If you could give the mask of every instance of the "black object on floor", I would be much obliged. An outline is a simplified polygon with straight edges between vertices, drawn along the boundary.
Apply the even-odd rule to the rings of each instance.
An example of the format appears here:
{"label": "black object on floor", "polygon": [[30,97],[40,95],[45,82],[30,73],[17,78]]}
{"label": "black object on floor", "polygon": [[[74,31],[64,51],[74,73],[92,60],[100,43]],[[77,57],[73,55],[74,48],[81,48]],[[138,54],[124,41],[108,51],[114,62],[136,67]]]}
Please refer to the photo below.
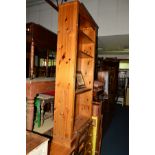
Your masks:
{"label": "black object on floor", "polygon": [[109,126],[109,127],[104,134],[103,138],[102,139],[101,151],[101,155],[129,155],[129,108],[127,107],[123,107],[120,105],[116,105],[116,110],[110,125]]}

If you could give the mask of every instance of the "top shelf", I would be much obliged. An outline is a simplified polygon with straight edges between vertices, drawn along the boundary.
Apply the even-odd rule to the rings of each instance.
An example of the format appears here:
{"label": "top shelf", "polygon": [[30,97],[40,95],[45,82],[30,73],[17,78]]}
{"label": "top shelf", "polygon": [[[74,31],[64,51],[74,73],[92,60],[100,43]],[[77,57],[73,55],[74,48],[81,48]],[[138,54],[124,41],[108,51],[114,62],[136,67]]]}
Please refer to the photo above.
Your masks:
{"label": "top shelf", "polygon": [[79,30],[79,36],[80,38],[78,39],[82,40],[82,42],[87,44],[90,43],[94,43],[94,41],[87,35],[81,30]]}

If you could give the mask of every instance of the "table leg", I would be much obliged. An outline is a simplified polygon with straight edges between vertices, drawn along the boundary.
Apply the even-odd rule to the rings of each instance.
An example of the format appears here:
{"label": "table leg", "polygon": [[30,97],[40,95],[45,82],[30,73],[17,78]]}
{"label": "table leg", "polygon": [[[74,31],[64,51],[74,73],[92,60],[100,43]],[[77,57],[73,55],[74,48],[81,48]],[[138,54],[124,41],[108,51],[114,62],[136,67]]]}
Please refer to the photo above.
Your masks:
{"label": "table leg", "polygon": [[26,129],[32,131],[33,127],[34,112],[34,99],[29,99],[28,97],[27,102],[26,116]]}

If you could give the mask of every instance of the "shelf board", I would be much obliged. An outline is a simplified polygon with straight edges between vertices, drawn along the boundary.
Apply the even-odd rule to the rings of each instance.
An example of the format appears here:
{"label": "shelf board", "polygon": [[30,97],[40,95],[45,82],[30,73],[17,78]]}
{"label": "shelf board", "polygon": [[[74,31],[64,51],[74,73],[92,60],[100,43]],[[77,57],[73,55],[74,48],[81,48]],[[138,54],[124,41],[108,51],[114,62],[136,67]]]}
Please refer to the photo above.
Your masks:
{"label": "shelf board", "polygon": [[84,43],[94,43],[94,41],[87,35],[81,30],[79,30],[79,35],[81,36],[81,40],[82,39]]}
{"label": "shelf board", "polygon": [[84,58],[92,58],[94,57],[90,55],[85,52],[80,50],[78,53],[78,56]]}
{"label": "shelf board", "polygon": [[93,90],[90,88],[82,88],[80,89],[76,89],[76,94],[82,93],[88,91]]}
{"label": "shelf board", "polygon": [[39,127],[38,127],[36,123],[34,126],[34,127],[33,131],[41,134],[45,134],[47,131],[51,130],[54,126],[54,122],[53,118],[49,118],[45,120],[43,126]]}
{"label": "shelf board", "polygon": [[74,133],[78,132],[90,119],[89,117],[83,116],[79,116],[75,118],[74,131]]}
{"label": "shelf board", "polygon": [[85,27],[83,28],[92,27],[93,28],[92,24],[85,18],[84,17],[80,15],[80,27]]}

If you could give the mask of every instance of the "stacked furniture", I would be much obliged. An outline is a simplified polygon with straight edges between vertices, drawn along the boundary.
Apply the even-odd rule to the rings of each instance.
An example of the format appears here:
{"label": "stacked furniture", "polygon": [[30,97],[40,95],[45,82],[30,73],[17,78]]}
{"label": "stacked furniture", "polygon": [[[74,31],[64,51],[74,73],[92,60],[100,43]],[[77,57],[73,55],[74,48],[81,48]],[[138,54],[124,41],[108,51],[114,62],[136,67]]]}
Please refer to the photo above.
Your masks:
{"label": "stacked furniture", "polygon": [[93,92],[94,70],[96,39],[98,27],[97,25],[83,4],[78,1],[74,1],[66,3],[59,5],[58,22],[58,39],[57,48],[56,71],[55,100],[54,107],[54,127],[53,132],[52,151],[53,149],[52,155],[60,154],[62,146],[66,148],[70,148],[72,154],[92,154],[92,145],[91,141],[92,139],[91,135],[92,129],[92,110]]}
{"label": "stacked furniture", "polygon": [[108,79],[106,79],[107,85],[107,90],[104,90],[104,92],[107,91],[104,95],[105,96],[103,102],[103,128],[106,129],[110,122],[115,111],[115,105],[117,100],[118,94],[117,96],[118,90],[117,92],[118,86],[118,80],[119,64],[119,60],[116,58],[108,58],[104,59],[102,58],[98,58],[98,72],[100,73],[98,77],[98,80],[103,82],[103,74],[107,73],[108,75]]}
{"label": "stacked furniture", "polygon": [[[52,63],[50,67],[48,65],[49,61],[53,59],[55,54],[56,54],[57,40],[57,35],[54,33],[48,30],[42,26],[38,24],[34,23],[27,23],[26,26],[26,77],[28,78],[45,77],[55,76],[55,74],[54,72],[52,76],[51,73],[54,69],[55,66]],[[41,59],[45,59],[46,61],[46,65],[45,66],[41,66],[40,61]]]}
{"label": "stacked furniture", "polygon": [[[48,30],[40,25],[33,23],[28,23],[26,26],[26,68],[27,75],[26,82],[26,94],[27,102],[26,121],[26,129],[31,131],[33,130],[34,112],[34,103],[36,96],[40,93],[44,93],[50,91],[55,90],[55,78],[51,77],[48,77],[48,66],[49,54],[49,50],[55,50],[56,52],[57,42],[57,35],[54,33]],[[39,57],[44,56],[46,59],[46,71],[45,69],[46,76],[42,77],[37,77],[37,73],[35,64],[37,63],[35,58],[36,58],[37,55]]]}
{"label": "stacked furniture", "polygon": [[92,118],[93,122],[92,135],[92,155],[100,155],[101,144],[102,136],[102,121],[103,117],[102,110],[102,102],[93,102],[93,111]]}

